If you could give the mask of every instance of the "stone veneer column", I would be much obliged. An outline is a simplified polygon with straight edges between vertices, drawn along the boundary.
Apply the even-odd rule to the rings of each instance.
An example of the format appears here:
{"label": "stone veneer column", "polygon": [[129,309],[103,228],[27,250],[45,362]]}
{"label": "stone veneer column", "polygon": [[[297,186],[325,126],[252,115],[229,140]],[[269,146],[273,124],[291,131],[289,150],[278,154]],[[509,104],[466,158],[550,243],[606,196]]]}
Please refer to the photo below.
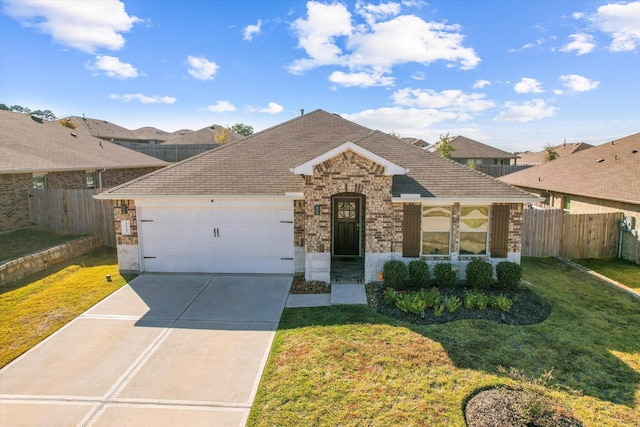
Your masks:
{"label": "stone veneer column", "polygon": [[507,257],[508,261],[520,263],[521,259],[522,232],[523,218],[523,203],[511,203],[509,215],[508,250]]}
{"label": "stone veneer column", "polygon": [[[141,273],[141,267],[139,245],[137,225],[137,216],[135,204],[133,200],[114,200],[114,214],[116,237],[116,242],[119,270],[123,273]],[[122,235],[122,221],[128,221],[130,228],[130,235]],[[122,206],[127,206],[127,212],[122,214]]]}

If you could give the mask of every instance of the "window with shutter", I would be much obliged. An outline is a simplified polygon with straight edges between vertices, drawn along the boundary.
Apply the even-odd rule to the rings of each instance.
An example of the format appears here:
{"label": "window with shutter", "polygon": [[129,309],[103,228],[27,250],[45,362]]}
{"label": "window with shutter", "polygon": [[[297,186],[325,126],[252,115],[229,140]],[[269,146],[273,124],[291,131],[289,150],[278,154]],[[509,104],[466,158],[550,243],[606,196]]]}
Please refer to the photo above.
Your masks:
{"label": "window with shutter", "polygon": [[509,216],[509,205],[503,204],[501,205],[493,205],[491,211],[491,257],[496,258],[506,258],[508,250]]}
{"label": "window with shutter", "polygon": [[420,243],[421,209],[421,205],[409,205],[405,204],[403,208],[403,257],[420,257]]}

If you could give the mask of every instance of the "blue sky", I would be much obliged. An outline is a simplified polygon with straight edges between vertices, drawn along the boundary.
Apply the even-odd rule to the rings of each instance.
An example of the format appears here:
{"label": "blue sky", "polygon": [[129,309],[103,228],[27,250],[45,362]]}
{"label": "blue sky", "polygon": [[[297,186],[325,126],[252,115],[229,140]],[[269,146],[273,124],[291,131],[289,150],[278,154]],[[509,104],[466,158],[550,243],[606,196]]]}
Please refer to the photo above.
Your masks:
{"label": "blue sky", "polygon": [[461,134],[508,151],[537,150],[566,141],[598,144],[640,131],[640,2],[548,0],[350,1],[276,1],[23,0],[0,0],[0,103],[51,110],[59,116],[80,115],[107,120],[131,129],[149,125],[168,131],[187,128],[195,130],[213,124],[247,123],[259,131],[320,107],[371,128],[435,142],[444,133]]}

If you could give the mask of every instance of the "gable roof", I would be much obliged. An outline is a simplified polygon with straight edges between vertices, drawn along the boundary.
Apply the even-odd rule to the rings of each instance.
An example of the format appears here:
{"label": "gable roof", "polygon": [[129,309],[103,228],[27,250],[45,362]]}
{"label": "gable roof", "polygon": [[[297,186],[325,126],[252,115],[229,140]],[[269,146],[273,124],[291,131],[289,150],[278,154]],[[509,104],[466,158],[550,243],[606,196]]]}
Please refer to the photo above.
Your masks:
{"label": "gable roof", "polygon": [[538,190],[584,196],[594,198],[640,204],[640,132],[632,135],[581,151],[566,157],[561,158],[501,177],[500,179],[511,184]]}
{"label": "gable roof", "polygon": [[[452,154],[452,159],[516,159],[518,156],[479,142],[460,135],[451,138],[450,142],[456,149]],[[438,142],[428,149],[430,152],[437,152]]]}
{"label": "gable roof", "polygon": [[84,170],[113,169],[147,167],[161,167],[168,164],[164,161],[133,151],[63,126],[57,121],[35,121],[29,115],[0,110],[0,174]]}
{"label": "gable roof", "polygon": [[[594,146],[590,144],[580,142],[578,143],[569,143],[561,144],[551,148],[557,153],[559,157],[564,157]],[[530,152],[520,153],[519,156],[518,164],[523,165],[537,165],[545,162],[544,159],[546,154],[546,150],[535,152]]]}
{"label": "gable roof", "polygon": [[75,116],[71,116],[62,120],[70,121],[76,126],[76,130],[104,140],[135,141],[140,139],[133,131],[112,123],[105,120],[95,119]]}
{"label": "gable roof", "polygon": [[180,136],[149,126],[136,129],[132,131],[138,140],[139,139],[153,141],[164,141],[169,140]]}
{"label": "gable roof", "polygon": [[322,110],[316,110],[235,142],[229,143],[102,193],[101,198],[116,198],[124,196],[247,195],[284,195],[288,193],[303,193],[306,180],[291,170],[349,142],[409,171],[406,175],[393,176],[392,194],[398,198],[402,193],[431,197],[504,198],[511,200],[531,199],[531,194],[470,169],[460,164],[406,144],[394,137],[382,132],[372,130]]}

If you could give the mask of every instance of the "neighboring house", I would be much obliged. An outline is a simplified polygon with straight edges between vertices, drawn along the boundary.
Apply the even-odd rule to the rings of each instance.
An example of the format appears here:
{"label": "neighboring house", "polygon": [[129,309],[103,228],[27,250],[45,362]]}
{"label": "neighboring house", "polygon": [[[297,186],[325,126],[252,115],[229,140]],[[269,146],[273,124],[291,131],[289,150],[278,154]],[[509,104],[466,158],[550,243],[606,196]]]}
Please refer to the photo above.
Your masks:
{"label": "neighboring house", "polygon": [[623,212],[635,226],[636,231],[640,225],[640,133],[632,135],[578,152],[570,156],[562,157],[552,161],[501,177],[503,181],[543,197],[547,205],[562,208],[571,213]]}
{"label": "neighboring house", "polygon": [[155,140],[151,140],[138,137],[133,131],[112,123],[105,120],[88,118],[75,116],[72,116],[58,120],[59,122],[67,127],[72,128],[75,133],[81,132],[106,141],[118,143],[130,142],[148,143]]}
{"label": "neighboring house", "polygon": [[[584,143],[566,143],[552,147],[552,149],[558,154],[558,158],[562,158],[594,146],[590,144]],[[545,163],[545,158],[547,154],[546,150],[535,152],[527,152],[518,154],[519,157],[518,164],[523,165],[536,165]]]}
{"label": "neighboring house", "polygon": [[[517,155],[495,148],[463,136],[459,135],[451,138],[450,143],[456,148],[452,154],[451,159],[473,168],[478,166],[489,165],[510,165],[513,160],[514,165],[518,157]],[[428,151],[437,153],[439,142],[428,148]]]}
{"label": "neighboring house", "polygon": [[216,141],[216,136],[220,137],[226,130],[227,134],[225,143],[233,142],[244,138],[244,136],[235,133],[218,125],[214,125],[206,127],[197,131],[190,132],[178,137],[166,141],[160,144],[163,145],[176,145],[195,144],[202,145],[206,144],[219,145],[219,142]]}
{"label": "neighboring house", "polygon": [[138,140],[147,141],[150,143],[159,143],[180,137],[181,135],[164,131],[151,126],[147,126],[133,130],[132,131],[135,136]]}
{"label": "neighboring house", "polygon": [[422,139],[409,137],[404,137],[399,139],[404,142],[404,143],[415,146],[420,148],[427,149],[428,148],[430,144]]}
{"label": "neighboring house", "polygon": [[72,189],[101,188],[112,187],[163,167],[168,163],[93,137],[62,125],[57,121],[50,122],[24,114],[0,110],[0,232],[13,230],[30,226],[28,194],[29,188]]}
{"label": "neighboring house", "polygon": [[401,141],[385,133],[369,129],[322,110],[307,114],[101,193],[96,198],[113,200],[116,224],[118,260],[121,271],[152,272],[304,273],[308,280],[331,281],[332,258],[363,265],[363,281],[375,280],[386,260],[423,258],[431,262],[450,261],[459,266],[462,278],[469,260],[480,257],[496,263],[502,260],[520,261],[523,204],[538,201],[531,194]]}

